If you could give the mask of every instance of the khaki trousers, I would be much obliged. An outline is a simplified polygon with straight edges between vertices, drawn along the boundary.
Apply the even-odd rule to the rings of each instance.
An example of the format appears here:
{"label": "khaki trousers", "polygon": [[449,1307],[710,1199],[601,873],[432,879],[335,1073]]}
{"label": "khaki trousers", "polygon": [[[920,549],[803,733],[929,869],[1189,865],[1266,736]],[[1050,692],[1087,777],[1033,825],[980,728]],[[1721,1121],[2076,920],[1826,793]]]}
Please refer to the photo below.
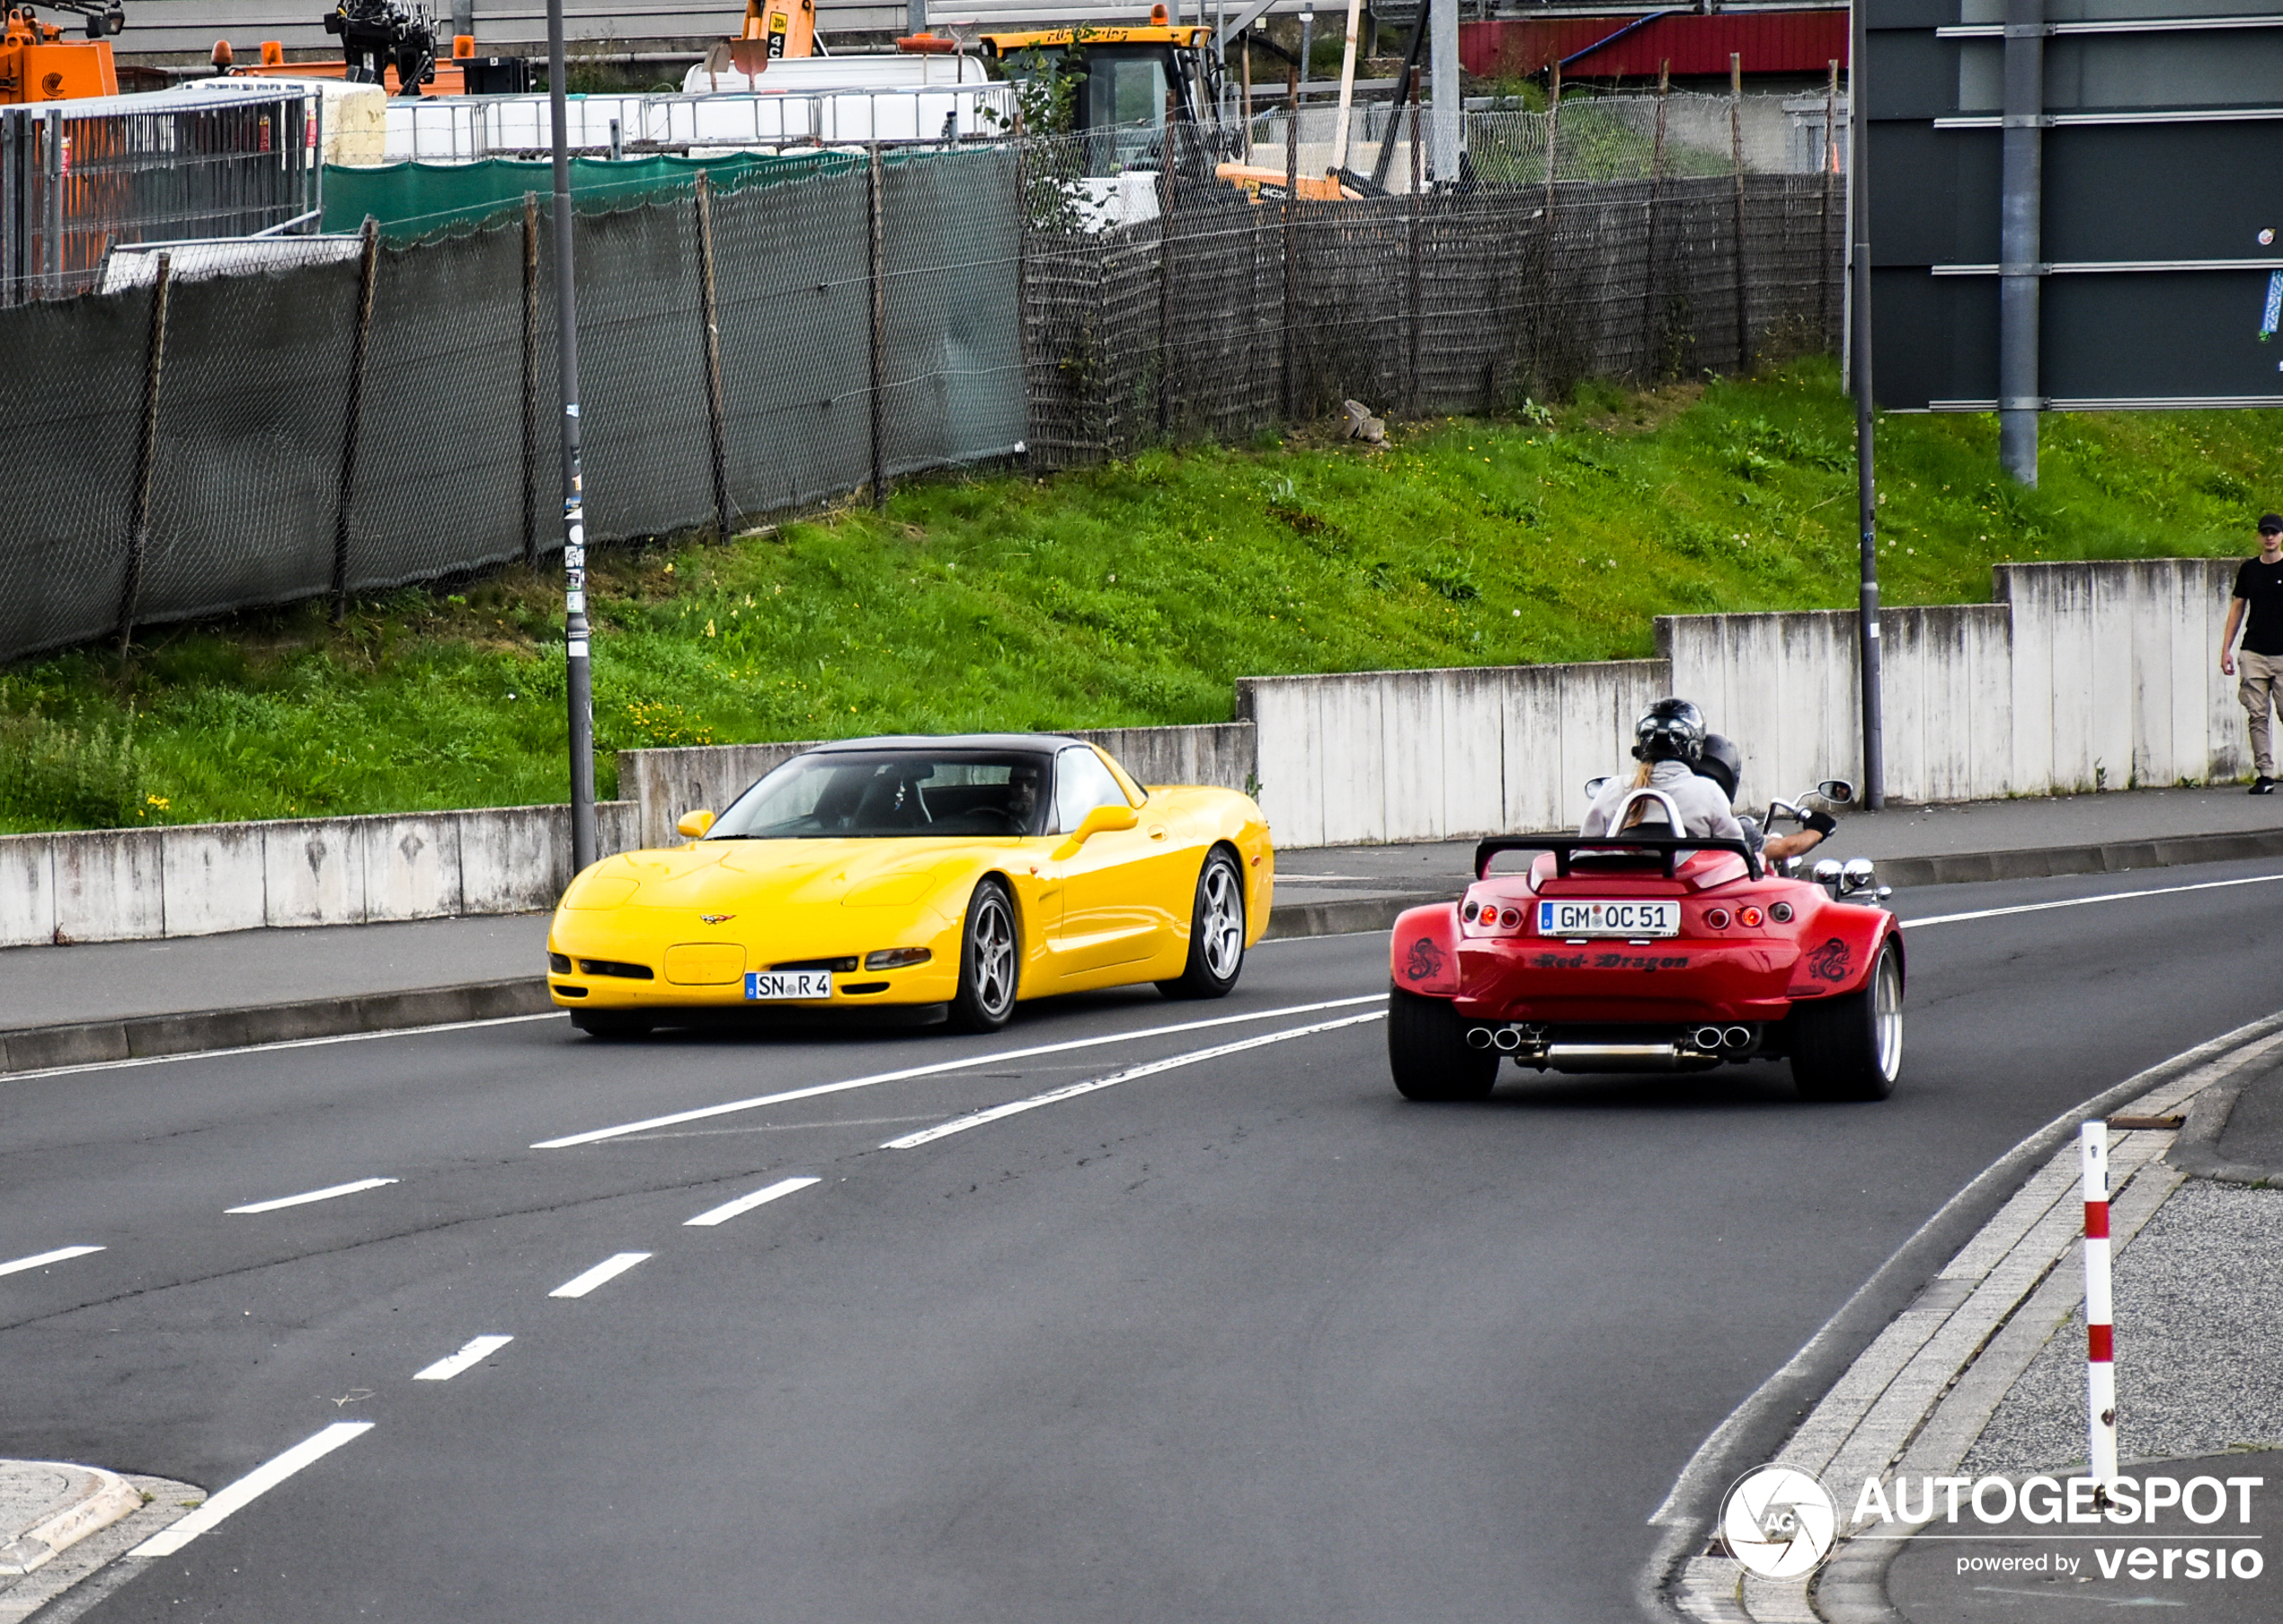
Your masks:
{"label": "khaki trousers", "polygon": [[2256,774],[2271,778],[2277,776],[2270,731],[2270,709],[2283,699],[2278,685],[2283,682],[2283,656],[2270,656],[2239,649],[2236,658],[2239,679],[2239,699],[2246,712]]}

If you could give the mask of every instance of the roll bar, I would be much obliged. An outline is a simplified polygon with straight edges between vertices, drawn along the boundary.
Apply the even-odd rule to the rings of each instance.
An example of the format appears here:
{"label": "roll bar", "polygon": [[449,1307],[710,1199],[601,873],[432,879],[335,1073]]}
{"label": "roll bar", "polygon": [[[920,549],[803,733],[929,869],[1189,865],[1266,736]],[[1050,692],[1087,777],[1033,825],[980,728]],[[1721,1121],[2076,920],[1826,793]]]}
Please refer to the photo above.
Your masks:
{"label": "roll bar", "polygon": [[1687,852],[1707,850],[1733,852],[1744,858],[1749,877],[1756,882],[1764,876],[1758,856],[1746,841],[1734,839],[1673,837],[1556,837],[1496,838],[1481,841],[1476,849],[1475,870],[1478,880],[1487,877],[1490,863],[1500,853],[1521,850],[1550,852],[1554,856],[1559,877],[1570,878],[1572,860],[1579,854],[1643,855],[1662,856],[1664,878],[1675,878],[1678,857]]}

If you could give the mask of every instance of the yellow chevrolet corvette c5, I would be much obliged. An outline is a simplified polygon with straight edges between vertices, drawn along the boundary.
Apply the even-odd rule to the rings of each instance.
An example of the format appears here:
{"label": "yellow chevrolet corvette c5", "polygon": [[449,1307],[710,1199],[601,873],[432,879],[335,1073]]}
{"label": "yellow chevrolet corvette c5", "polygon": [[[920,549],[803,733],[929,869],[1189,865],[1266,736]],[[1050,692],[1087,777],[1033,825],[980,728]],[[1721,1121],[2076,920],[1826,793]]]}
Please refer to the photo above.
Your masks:
{"label": "yellow chevrolet corvette c5", "polygon": [[899,1009],[908,1019],[944,1016],[973,1031],[1003,1026],[1020,998],[1150,981],[1169,998],[1217,998],[1230,990],[1269,916],[1275,865],[1267,824],[1249,796],[1213,786],[1139,786],[1106,751],[1067,737],[1026,734],[878,738],[825,745],[783,763],[719,813],[692,812],[678,825],[688,844],[607,857],[578,875],[561,900],[549,935],[550,992],[580,1029],[599,1037],[623,1037],[730,1011]]}

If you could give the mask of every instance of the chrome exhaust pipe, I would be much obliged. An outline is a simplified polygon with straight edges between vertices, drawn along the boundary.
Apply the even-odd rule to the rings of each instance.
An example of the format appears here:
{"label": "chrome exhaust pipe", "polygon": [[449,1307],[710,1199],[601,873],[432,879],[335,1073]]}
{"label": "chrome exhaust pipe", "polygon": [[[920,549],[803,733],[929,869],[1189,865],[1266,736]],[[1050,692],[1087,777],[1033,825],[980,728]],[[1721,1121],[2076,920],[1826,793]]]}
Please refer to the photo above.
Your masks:
{"label": "chrome exhaust pipe", "polygon": [[1695,1069],[1718,1063],[1718,1060],[1683,1048],[1678,1043],[1670,1041],[1660,1043],[1553,1043],[1545,1051],[1545,1064],[1553,1070],[1572,1072],[1632,1072]]}
{"label": "chrome exhaust pipe", "polygon": [[1697,1028],[1691,1034],[1690,1042],[1696,1049],[1708,1052],[1717,1052],[1723,1045],[1724,1034],[1722,1029],[1716,1025],[1707,1025]]}
{"label": "chrome exhaust pipe", "polygon": [[1484,1026],[1475,1026],[1469,1029],[1466,1034],[1466,1042],[1470,1047],[1479,1050],[1485,1050],[1493,1047],[1494,1038],[1491,1029]]}
{"label": "chrome exhaust pipe", "polygon": [[1497,1029],[1493,1036],[1497,1048],[1501,1052],[1510,1053],[1520,1048],[1523,1035],[1513,1026],[1506,1026]]}
{"label": "chrome exhaust pipe", "polygon": [[1754,1035],[1749,1028],[1740,1025],[1732,1025],[1726,1028],[1720,1034],[1722,1047],[1732,1052],[1740,1052],[1751,1046]]}

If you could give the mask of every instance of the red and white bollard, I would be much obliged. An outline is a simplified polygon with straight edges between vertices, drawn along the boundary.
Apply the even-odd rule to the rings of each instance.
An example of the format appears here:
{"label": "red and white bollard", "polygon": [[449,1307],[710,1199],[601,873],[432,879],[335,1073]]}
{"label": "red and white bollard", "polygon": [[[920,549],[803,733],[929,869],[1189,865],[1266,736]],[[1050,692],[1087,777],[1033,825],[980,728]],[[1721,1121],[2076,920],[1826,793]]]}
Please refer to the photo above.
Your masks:
{"label": "red and white bollard", "polygon": [[2081,1143],[2084,1216],[2084,1255],[2088,1383],[2089,1476],[2105,1488],[2118,1475],[2110,1261],[2107,1125],[2096,1119],[2081,1124]]}

